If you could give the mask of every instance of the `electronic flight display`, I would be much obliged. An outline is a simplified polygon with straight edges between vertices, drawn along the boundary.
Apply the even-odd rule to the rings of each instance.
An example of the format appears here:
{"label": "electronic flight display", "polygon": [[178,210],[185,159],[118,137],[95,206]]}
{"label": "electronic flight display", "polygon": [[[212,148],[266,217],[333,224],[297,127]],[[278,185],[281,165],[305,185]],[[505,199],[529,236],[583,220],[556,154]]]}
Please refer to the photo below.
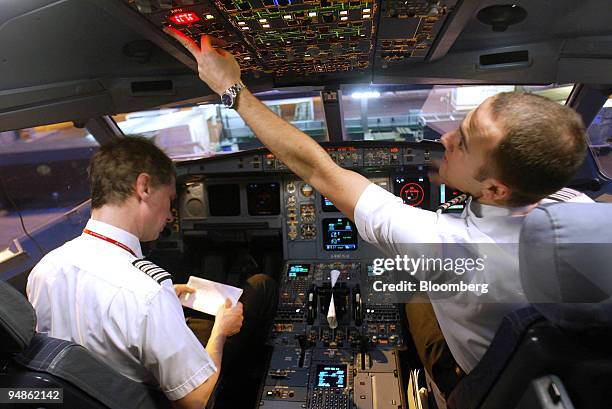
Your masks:
{"label": "electronic flight display", "polygon": [[339,211],[331,201],[326,197],[322,195],[321,194],[321,199],[322,211],[325,212],[339,212]]}
{"label": "electronic flight display", "polygon": [[331,388],[346,388],[347,366],[345,365],[323,365],[319,364],[317,367],[317,374],[316,378],[317,380],[316,387]]}
{"label": "electronic flight display", "polygon": [[429,179],[425,176],[396,176],[394,179],[394,192],[397,196],[401,197],[405,204],[416,207],[428,209],[430,205],[430,186]]}
{"label": "electronic flight display", "polygon": [[253,216],[257,216],[280,215],[280,184],[276,182],[272,183],[251,183],[247,185],[247,191],[248,213]]}
{"label": "electronic flight display", "polygon": [[327,218],[323,220],[323,239],[324,249],[327,251],[353,251],[358,249],[358,232],[355,224],[347,218]]}
{"label": "electronic flight display", "polygon": [[211,216],[236,216],[240,214],[240,189],[238,184],[220,184],[216,185],[210,185],[207,187],[208,193],[209,211]]}
{"label": "electronic flight display", "polygon": [[308,276],[308,275],[310,271],[310,264],[289,264],[287,272],[287,276],[290,278],[294,278],[304,276]]}

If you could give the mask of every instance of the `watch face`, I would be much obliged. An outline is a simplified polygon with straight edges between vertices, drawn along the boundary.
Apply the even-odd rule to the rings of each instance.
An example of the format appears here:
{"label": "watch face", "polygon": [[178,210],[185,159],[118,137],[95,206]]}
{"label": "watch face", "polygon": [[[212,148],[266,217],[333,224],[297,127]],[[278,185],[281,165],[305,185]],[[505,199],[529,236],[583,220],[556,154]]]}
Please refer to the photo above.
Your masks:
{"label": "watch face", "polygon": [[233,103],[233,98],[230,94],[226,93],[223,93],[221,97],[222,103],[227,107],[232,107]]}

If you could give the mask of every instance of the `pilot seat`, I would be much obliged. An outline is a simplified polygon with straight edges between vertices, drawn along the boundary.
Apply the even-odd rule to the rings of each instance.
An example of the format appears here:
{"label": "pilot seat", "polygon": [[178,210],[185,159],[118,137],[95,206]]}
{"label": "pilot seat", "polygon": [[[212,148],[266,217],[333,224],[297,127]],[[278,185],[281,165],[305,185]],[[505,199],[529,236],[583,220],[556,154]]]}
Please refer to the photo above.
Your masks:
{"label": "pilot seat", "polygon": [[[0,281],[0,356],[0,388],[20,389],[27,388],[61,388],[63,404],[53,405],[54,399],[43,402],[22,403],[15,400],[14,408],[24,408],[59,407],[66,408],[114,408],[118,409],[133,408],[170,408],[170,403],[160,391],[129,379],[116,371],[82,346],[71,342],[46,336],[35,332],[36,324],[36,317],[34,309],[24,296],[6,282]],[[12,403],[5,402],[1,407],[13,407]]]}
{"label": "pilot seat", "polygon": [[519,264],[523,288],[531,306],[513,312],[504,318],[489,348],[477,366],[454,389],[447,400],[447,407],[454,409],[481,408],[518,408],[522,409],[549,408],[559,409],[612,407],[612,273],[612,204],[594,203],[560,203],[539,206],[526,217],[521,232],[519,248]]}

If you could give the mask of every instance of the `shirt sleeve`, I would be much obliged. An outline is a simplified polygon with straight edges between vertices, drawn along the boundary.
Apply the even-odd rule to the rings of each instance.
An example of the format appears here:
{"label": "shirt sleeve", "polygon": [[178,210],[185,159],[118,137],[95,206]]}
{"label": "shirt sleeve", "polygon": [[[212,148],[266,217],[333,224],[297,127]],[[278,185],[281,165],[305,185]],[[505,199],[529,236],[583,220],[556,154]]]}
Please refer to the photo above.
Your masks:
{"label": "shirt sleeve", "polygon": [[52,280],[52,273],[58,269],[49,260],[49,254],[41,259],[28,276],[26,288],[26,294],[29,301],[32,305],[35,311],[37,317],[36,324],[36,331],[48,335],[51,330],[52,314],[51,308],[52,304],[48,292],[47,280]]}
{"label": "shirt sleeve", "polygon": [[143,347],[141,361],[144,365],[155,377],[158,381],[162,391],[169,400],[177,400],[185,396],[208,379],[217,369],[214,363],[202,345],[187,326],[181,306],[173,291],[163,287],[151,301],[145,319],[142,324]]}
{"label": "shirt sleeve", "polygon": [[421,209],[404,204],[401,198],[394,195],[376,184],[370,184],[364,191],[357,202],[355,210],[355,222],[359,233],[363,240],[380,247],[386,247],[386,250],[392,250],[395,244],[424,243],[438,243],[443,242],[438,215],[434,212]]}

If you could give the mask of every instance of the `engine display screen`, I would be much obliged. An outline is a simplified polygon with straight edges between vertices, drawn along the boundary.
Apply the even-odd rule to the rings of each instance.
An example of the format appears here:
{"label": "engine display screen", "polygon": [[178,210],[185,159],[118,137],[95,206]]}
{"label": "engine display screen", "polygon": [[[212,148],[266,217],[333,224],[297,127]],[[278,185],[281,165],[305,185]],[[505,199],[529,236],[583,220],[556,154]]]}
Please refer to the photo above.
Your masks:
{"label": "engine display screen", "polygon": [[[440,205],[462,194],[462,192],[456,189],[450,188],[444,184],[440,184]],[[464,207],[465,207],[463,203],[462,204],[454,205],[448,208],[447,212],[459,212],[463,211]]]}
{"label": "engine display screen", "polygon": [[323,237],[324,249],[327,251],[350,251],[357,250],[358,244],[358,232],[355,224],[347,218],[327,218],[323,220]]}
{"label": "engine display screen", "polygon": [[236,216],[240,214],[240,189],[238,184],[220,184],[216,185],[209,185],[207,188],[208,192],[209,210],[211,216]]}
{"label": "engine display screen", "polygon": [[326,197],[322,195],[321,194],[322,210],[324,212],[339,212],[339,211],[331,201]]}
{"label": "engine display screen", "polygon": [[430,207],[430,186],[429,179],[425,176],[398,176],[394,178],[394,194],[401,197],[405,204],[416,207],[427,209]]}
{"label": "engine display screen", "polygon": [[347,366],[345,365],[328,365],[320,364],[317,365],[316,384],[317,387],[330,388],[346,388]]}
{"label": "engine display screen", "polygon": [[287,276],[290,278],[294,278],[304,276],[308,276],[310,269],[310,264],[290,264],[288,265]]}
{"label": "engine display screen", "polygon": [[251,183],[247,185],[247,195],[248,211],[249,215],[255,216],[280,215],[280,184],[276,182],[272,183]]}

